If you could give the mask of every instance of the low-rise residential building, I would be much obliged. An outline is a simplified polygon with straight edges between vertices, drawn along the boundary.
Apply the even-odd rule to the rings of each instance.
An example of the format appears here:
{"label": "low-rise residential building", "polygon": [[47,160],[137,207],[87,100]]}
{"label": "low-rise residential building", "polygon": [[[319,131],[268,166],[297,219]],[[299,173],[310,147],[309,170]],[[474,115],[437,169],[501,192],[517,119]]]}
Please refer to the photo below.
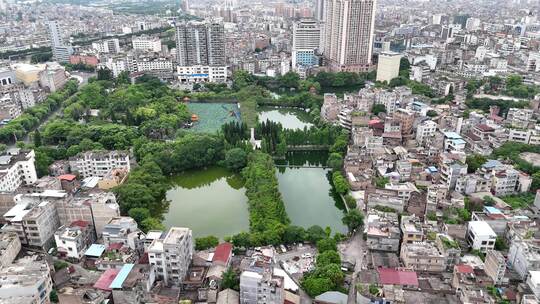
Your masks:
{"label": "low-rise residential building", "polygon": [[365,228],[365,232],[367,237],[366,245],[370,250],[396,252],[399,250],[400,237],[400,233],[397,215],[396,213],[381,212],[374,210],[369,210],[367,217],[367,223]]}
{"label": "low-rise residential building", "polygon": [[486,255],[484,265],[485,271],[488,276],[493,280],[494,284],[499,285],[503,283],[505,273],[506,269],[506,260],[502,254],[498,251],[494,250],[489,250]]}
{"label": "low-rise residential building", "polygon": [[126,246],[133,250],[137,250],[143,248],[142,239],[143,241],[142,232],[138,228],[136,221],[130,217],[122,216],[120,217],[116,217],[111,219],[108,224],[104,226],[102,233],[103,243],[105,246],[109,246],[112,244],[121,244]]}
{"label": "low-rise residential building", "polygon": [[80,174],[83,178],[94,177],[105,177],[111,170],[115,169],[124,168],[130,171],[130,157],[128,152],[124,151],[89,151],[80,153],[70,159],[70,165],[72,172]]}
{"label": "low-rise residential building", "polygon": [[402,216],[400,225],[402,236],[402,244],[409,244],[418,242],[422,242],[424,237],[424,232],[419,218],[413,215],[414,216]]}
{"label": "low-rise residential building", "polygon": [[489,224],[483,221],[471,221],[468,225],[467,237],[467,241],[469,245],[472,249],[481,251],[481,252],[485,253],[489,250],[494,249],[496,238],[497,236]]}
{"label": "low-rise residential building", "polygon": [[161,238],[153,240],[147,250],[150,264],[156,266],[156,278],[164,282],[165,285],[172,286],[180,286],[187,273],[189,265],[191,261],[193,253],[193,247],[192,232],[189,228],[171,227],[167,233]]}
{"label": "low-rise residential building", "polygon": [[405,199],[399,196],[399,192],[397,190],[387,189],[377,189],[373,192],[368,194],[367,199],[367,208],[373,208],[377,206],[392,208],[394,210],[398,212],[403,212],[405,205]]}
{"label": "low-rise residential building", "polygon": [[284,281],[283,277],[274,275],[272,269],[263,268],[258,271],[252,270],[243,272],[240,276],[240,304],[246,304],[283,303],[284,299]]}
{"label": "low-rise residential building", "polygon": [[81,220],[72,223],[68,226],[62,226],[54,234],[58,255],[62,258],[72,259],[77,261],[81,259],[88,248],[94,241],[94,232],[89,222]]}
{"label": "low-rise residential building", "polygon": [[449,270],[453,269],[454,265],[458,264],[460,262],[461,254],[461,249],[457,241],[452,238],[451,236],[443,234],[437,234],[435,241],[435,243],[439,251],[445,258],[445,264],[447,269]]}
{"label": "low-rise residential building", "polygon": [[522,279],[525,279],[529,271],[536,271],[540,270],[540,246],[530,241],[518,240],[514,240],[511,244],[509,249],[508,256],[508,263],[509,267],[516,271]]}
{"label": "low-rise residential building", "polygon": [[49,303],[49,297],[52,290],[53,286],[50,274],[50,268],[45,260],[39,261],[28,258],[20,260],[15,263],[0,269],[0,302],[7,303]]}
{"label": "low-rise residential building", "polygon": [[31,185],[37,181],[37,175],[35,167],[35,155],[34,150],[28,151],[22,151],[17,148],[12,148],[7,150],[4,154],[0,156],[0,191],[11,192],[16,190],[20,186],[24,184],[27,185]]}
{"label": "low-rise residential building", "polygon": [[5,232],[7,233],[0,232],[0,268],[10,265],[15,259],[21,250],[21,243],[19,238],[17,234],[12,232]]}
{"label": "low-rise residential building", "polygon": [[402,244],[400,256],[405,266],[419,272],[443,272],[446,268],[446,259],[432,243],[428,242],[416,242],[414,243],[406,243]]}

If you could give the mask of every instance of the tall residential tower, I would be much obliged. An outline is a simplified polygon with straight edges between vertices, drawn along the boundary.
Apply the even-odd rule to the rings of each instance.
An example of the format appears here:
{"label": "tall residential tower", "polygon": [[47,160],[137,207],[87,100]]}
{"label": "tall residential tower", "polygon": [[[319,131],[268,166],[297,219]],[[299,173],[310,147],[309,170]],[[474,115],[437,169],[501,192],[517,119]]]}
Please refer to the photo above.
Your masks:
{"label": "tall residential tower", "polygon": [[307,67],[315,65],[318,63],[318,57],[315,55],[316,51],[320,49],[321,29],[319,22],[314,19],[305,18],[294,23],[293,30],[292,62],[293,68],[301,66]]}
{"label": "tall residential tower", "polygon": [[176,26],[177,59],[178,65],[178,72],[181,82],[218,81],[225,81],[227,74],[225,51],[225,39],[224,26],[222,23],[210,22],[184,22]]}
{"label": "tall residential tower", "polygon": [[50,37],[52,53],[53,53],[53,60],[60,62],[69,62],[69,56],[73,53],[73,49],[69,43],[65,43],[63,39],[63,35],[62,34],[61,29],[57,21],[48,21],[48,29]]}
{"label": "tall residential tower", "polygon": [[350,71],[354,72],[365,71],[372,65],[372,49],[374,30],[375,12],[376,0],[325,0],[324,5],[324,56],[332,71]]}

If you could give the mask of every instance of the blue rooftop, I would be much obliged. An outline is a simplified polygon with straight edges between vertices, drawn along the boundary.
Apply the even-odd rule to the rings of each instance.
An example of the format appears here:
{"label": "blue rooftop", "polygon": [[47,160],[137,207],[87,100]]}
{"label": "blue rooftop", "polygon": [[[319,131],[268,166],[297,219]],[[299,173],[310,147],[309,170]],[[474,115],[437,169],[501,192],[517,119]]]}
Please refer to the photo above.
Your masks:
{"label": "blue rooftop", "polygon": [[502,166],[502,163],[500,161],[496,160],[489,160],[481,166],[487,169],[494,168],[500,166]]}
{"label": "blue rooftop", "polygon": [[430,170],[428,171],[432,173],[438,172],[438,169],[434,166],[430,166],[426,169]]}
{"label": "blue rooftop", "polygon": [[85,253],[86,256],[100,257],[102,255],[106,248],[105,245],[99,244],[92,244],[88,250]]}
{"label": "blue rooftop", "polygon": [[120,271],[112,282],[109,287],[111,289],[117,289],[122,288],[123,283],[133,268],[135,264],[124,264]]}
{"label": "blue rooftop", "polygon": [[497,208],[489,206],[485,206],[484,209],[487,212],[491,214],[502,214],[501,210],[500,210]]}
{"label": "blue rooftop", "polygon": [[444,136],[451,139],[462,139],[462,138],[458,133],[454,132],[444,132]]}

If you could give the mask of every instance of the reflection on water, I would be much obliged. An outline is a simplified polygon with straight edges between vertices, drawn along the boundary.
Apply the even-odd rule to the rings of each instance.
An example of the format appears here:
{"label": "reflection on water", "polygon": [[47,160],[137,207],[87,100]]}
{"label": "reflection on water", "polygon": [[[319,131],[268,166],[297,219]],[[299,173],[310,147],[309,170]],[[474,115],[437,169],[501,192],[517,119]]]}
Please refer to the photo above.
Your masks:
{"label": "reflection on water", "polygon": [[291,108],[275,108],[263,107],[259,109],[259,113],[258,117],[260,122],[268,120],[275,122],[279,122],[286,129],[304,129],[305,127],[309,128],[314,125],[310,122],[311,118],[308,113],[301,109]]}

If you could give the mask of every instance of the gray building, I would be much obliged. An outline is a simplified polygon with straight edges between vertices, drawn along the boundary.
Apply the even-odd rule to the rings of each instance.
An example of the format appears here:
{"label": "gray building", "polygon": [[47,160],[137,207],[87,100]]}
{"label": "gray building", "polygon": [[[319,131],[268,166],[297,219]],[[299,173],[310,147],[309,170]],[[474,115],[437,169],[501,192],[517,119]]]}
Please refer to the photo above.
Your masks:
{"label": "gray building", "polygon": [[225,38],[224,27],[222,23],[208,22],[185,22],[177,25],[176,28],[177,57],[178,66],[194,66],[198,65],[205,66],[226,66],[225,49]]}
{"label": "gray building", "polygon": [[243,272],[240,277],[240,304],[280,304],[284,302],[284,281],[283,277],[273,275],[272,268],[254,268]]}

